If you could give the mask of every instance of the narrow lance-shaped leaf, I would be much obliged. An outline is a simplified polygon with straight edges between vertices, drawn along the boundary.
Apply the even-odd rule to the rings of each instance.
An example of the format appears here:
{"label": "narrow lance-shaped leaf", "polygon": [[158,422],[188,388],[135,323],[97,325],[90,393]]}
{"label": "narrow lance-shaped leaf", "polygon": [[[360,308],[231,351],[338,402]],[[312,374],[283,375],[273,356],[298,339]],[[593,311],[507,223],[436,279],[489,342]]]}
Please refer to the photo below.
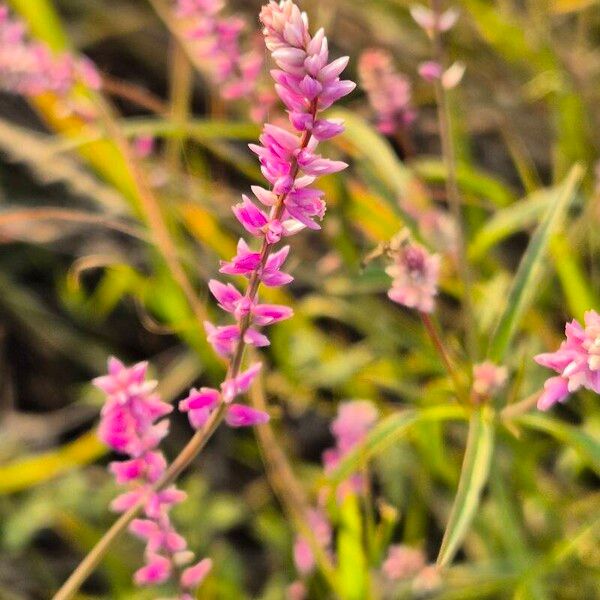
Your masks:
{"label": "narrow lance-shaped leaf", "polygon": [[487,482],[489,473],[494,444],[494,433],[493,414],[490,407],[485,406],[473,412],[469,425],[468,439],[457,492],[444,535],[436,563],[442,567],[450,564],[463,541],[479,505],[481,494]]}
{"label": "narrow lance-shaped leaf", "polygon": [[569,206],[575,196],[575,192],[583,174],[583,168],[579,165],[575,165],[571,170],[563,185],[557,190],[556,200],[549,207],[542,221],[533,235],[517,271],[508,300],[506,309],[502,315],[491,341],[489,355],[491,360],[498,363],[502,362],[520,323],[525,313],[530,307],[533,301],[543,273],[544,259],[551,237],[559,228],[566,215]]}

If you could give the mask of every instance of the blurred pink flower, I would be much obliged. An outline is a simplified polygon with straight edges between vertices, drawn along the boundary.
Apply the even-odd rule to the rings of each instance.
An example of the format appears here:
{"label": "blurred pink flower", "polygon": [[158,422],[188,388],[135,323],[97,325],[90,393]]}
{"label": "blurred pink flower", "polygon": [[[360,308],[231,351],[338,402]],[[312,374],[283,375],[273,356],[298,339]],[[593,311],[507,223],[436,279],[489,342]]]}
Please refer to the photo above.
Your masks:
{"label": "blurred pink flower", "polygon": [[76,112],[82,116],[93,117],[93,108],[81,98],[75,99],[71,94],[78,82],[82,82],[92,89],[98,89],[101,84],[101,79],[94,65],[89,59],[76,57],[67,53],[56,54],[46,44],[30,39],[24,22],[11,16],[7,6],[0,3],[0,90],[26,96],[33,96],[49,92],[62,96],[63,108],[69,112]]}
{"label": "blurred pink flower", "polygon": [[504,385],[506,381],[508,373],[507,368],[503,366],[499,366],[489,361],[473,365],[473,390],[476,395],[483,397],[489,397],[495,395]]}
{"label": "blurred pink flower", "polygon": [[455,8],[450,8],[443,12],[438,14],[430,9],[422,5],[413,5],[410,9],[410,14],[418,25],[431,37],[437,32],[445,32],[451,29],[457,22],[459,15],[459,11]]}
{"label": "blurred pink flower", "polygon": [[399,580],[411,578],[421,571],[425,565],[425,556],[422,551],[405,545],[391,545],[388,551],[388,555],[382,566],[382,570],[386,577],[391,580]]}
{"label": "blurred pink flower", "polygon": [[418,66],[418,73],[425,81],[429,82],[433,82],[438,79],[440,79],[443,73],[443,68],[438,62],[434,61],[425,61]]}
{"label": "blurred pink flower", "polygon": [[547,410],[557,402],[564,402],[569,395],[582,387],[600,394],[600,316],[594,309],[584,313],[584,328],[576,319],[566,324],[565,329],[566,340],[561,343],[560,347],[556,352],[540,354],[535,357],[536,362],[557,372],[560,376],[547,379],[544,391],[538,401],[538,409]]}
{"label": "blurred pink flower", "polygon": [[288,587],[286,591],[286,600],[305,600],[307,597],[307,593],[306,585],[301,581],[297,580],[292,583]]}
{"label": "blurred pink flower", "polygon": [[392,279],[392,286],[388,293],[389,298],[393,301],[425,313],[431,313],[434,309],[434,299],[438,292],[438,284],[440,264],[440,257],[436,254],[431,254],[420,244],[409,241],[400,241],[397,243],[393,241],[390,252],[394,264],[386,268],[386,272]]}
{"label": "blurred pink flower", "polygon": [[359,60],[358,69],[361,85],[365,89],[370,103],[377,116],[377,125],[379,130],[386,135],[390,135],[413,122],[415,117],[415,112],[411,105],[411,85],[409,79],[394,69],[391,55],[383,50],[371,49],[363,52]]}
{"label": "blurred pink flower", "polygon": [[[324,511],[319,508],[308,510],[307,519],[315,538],[315,541],[327,552],[332,540],[332,531],[331,526]],[[297,536],[293,550],[294,561],[296,568],[301,575],[306,575],[312,572],[316,564],[313,552],[308,542],[301,536]]]}

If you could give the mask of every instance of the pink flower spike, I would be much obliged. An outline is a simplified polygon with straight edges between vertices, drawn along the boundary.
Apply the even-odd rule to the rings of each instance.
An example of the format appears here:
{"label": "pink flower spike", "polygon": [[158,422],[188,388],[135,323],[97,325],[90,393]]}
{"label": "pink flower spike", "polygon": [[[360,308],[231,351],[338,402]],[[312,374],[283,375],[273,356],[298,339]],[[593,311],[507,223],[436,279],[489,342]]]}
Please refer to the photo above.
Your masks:
{"label": "pink flower spike", "polygon": [[341,404],[339,408],[337,417],[333,422],[331,426],[331,430],[336,440],[338,448],[344,453],[360,442],[375,423],[378,417],[378,411],[371,401],[352,401]]}
{"label": "pink flower spike", "polygon": [[231,404],[227,410],[227,414],[225,419],[228,425],[235,428],[253,426],[263,424],[269,421],[269,416],[266,412],[260,411],[246,405],[238,404]]}
{"label": "pink flower spike", "polygon": [[307,541],[303,538],[298,537],[294,544],[293,555],[294,563],[298,572],[302,575],[306,575],[312,572],[315,566],[315,561],[313,553]]}
{"label": "pink flower spike", "polygon": [[407,77],[396,71],[391,54],[385,51],[377,49],[371,49],[363,52],[360,57],[358,67],[361,83],[367,94],[369,102],[376,116],[378,130],[385,135],[391,135],[411,124],[415,117],[415,112],[411,104],[412,96],[411,84]]}
{"label": "pink flower spike", "polygon": [[181,586],[185,589],[193,590],[199,586],[204,580],[212,568],[213,564],[212,560],[209,558],[205,558],[194,565],[184,570],[181,575],[180,582]]}

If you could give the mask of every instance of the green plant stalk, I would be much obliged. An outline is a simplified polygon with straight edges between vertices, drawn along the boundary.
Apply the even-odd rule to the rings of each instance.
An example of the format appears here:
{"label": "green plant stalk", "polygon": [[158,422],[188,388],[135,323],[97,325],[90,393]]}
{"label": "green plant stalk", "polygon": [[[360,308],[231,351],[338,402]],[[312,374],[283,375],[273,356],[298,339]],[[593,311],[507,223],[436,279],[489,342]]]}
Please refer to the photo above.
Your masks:
{"label": "green plant stalk", "polygon": [[457,395],[462,402],[465,395],[453,361],[445,345],[439,335],[439,333],[430,315],[420,311],[420,316],[425,329],[433,345],[438,353],[445,368],[453,383]]}
{"label": "green plant stalk", "polygon": [[[477,332],[474,314],[472,296],[472,276],[467,253],[465,227],[462,212],[462,201],[458,186],[456,156],[452,136],[451,117],[447,94],[440,78],[437,78],[434,83],[440,138],[442,153],[447,173],[445,184],[448,201],[452,215],[456,225],[458,271],[459,271],[463,287],[462,303],[466,348],[471,361],[475,361],[477,354]],[[432,37],[433,59],[442,66],[445,64],[444,50],[440,34],[435,28]],[[441,0],[431,0],[432,11],[437,15],[441,14]]]}

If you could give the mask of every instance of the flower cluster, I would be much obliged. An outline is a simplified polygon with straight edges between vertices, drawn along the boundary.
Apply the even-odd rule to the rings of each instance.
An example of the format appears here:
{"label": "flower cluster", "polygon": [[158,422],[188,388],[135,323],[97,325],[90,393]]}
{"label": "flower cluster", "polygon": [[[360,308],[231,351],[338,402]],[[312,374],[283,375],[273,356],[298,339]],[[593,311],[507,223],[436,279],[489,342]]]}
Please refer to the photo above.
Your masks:
{"label": "flower cluster", "polygon": [[548,379],[545,384],[544,391],[538,401],[538,409],[547,410],[557,402],[564,402],[570,394],[582,388],[590,390],[600,394],[600,314],[593,309],[584,313],[584,327],[576,319],[566,324],[565,329],[566,340],[561,343],[560,347],[556,352],[541,354],[535,357],[537,363],[556,371],[559,375]]}
{"label": "flower cluster", "polygon": [[190,423],[197,428],[202,426],[213,411],[223,403],[227,404],[226,421],[230,426],[247,426],[265,422],[269,415],[240,404],[230,404],[236,396],[245,392],[260,369],[260,363],[255,363],[240,374],[240,367],[245,345],[260,347],[269,345],[269,339],[258,329],[292,317],[292,310],[286,306],[259,303],[257,295],[260,284],[276,287],[289,283],[293,278],[281,270],[289,251],[288,245],[273,253],[273,247],[284,237],[292,235],[305,228],[317,229],[325,211],[323,192],[311,186],[318,176],[339,171],[346,167],[345,163],[324,158],[315,152],[319,141],[331,138],[344,130],[340,122],[319,118],[319,112],[354,89],[354,83],[340,80],[340,75],[348,61],[346,57],[329,62],[327,39],[321,29],[312,38],[308,29],[308,19],[291,0],[271,2],[262,9],[260,16],[264,29],[265,42],[279,68],[272,73],[276,83],[276,91],[288,110],[294,132],[269,124],[265,125],[260,140],[261,144],[249,146],[258,155],[262,171],[272,188],[252,187],[253,196],[267,208],[260,208],[245,194],[241,203],[233,207],[234,214],[245,229],[260,241],[260,250],[254,250],[242,239],[238,242],[237,254],[230,261],[222,262],[220,272],[229,275],[240,275],[250,279],[246,290],[243,294],[233,285],[214,280],[209,282],[209,288],[221,308],[232,315],[235,324],[218,326],[206,321],[207,339],[220,356],[229,359],[229,369],[220,390],[209,388],[194,390],[180,405],[180,409],[189,412]]}
{"label": "flower cluster", "polygon": [[[160,584],[168,580],[174,571],[190,563],[194,558],[193,552],[188,551],[185,539],[177,533],[169,517],[171,507],[185,499],[185,493],[172,486],[155,492],[153,486],[164,475],[167,465],[164,455],[158,448],[161,440],[168,433],[168,421],[162,418],[173,410],[171,406],[161,401],[155,391],[156,381],[146,381],[147,363],[143,362],[128,368],[115,358],[110,358],[108,364],[108,374],[95,379],[93,383],[108,395],[102,411],[98,435],[103,442],[117,452],[129,456],[126,460],[111,463],[109,467],[118,484],[128,486],[128,490],[114,500],[110,508],[117,512],[124,512],[142,502],[145,518],[132,520],[129,531],[146,541],[145,565],[136,572],[134,578],[138,585]],[[183,600],[191,600],[193,589],[199,585],[211,568],[211,559],[205,559],[183,570],[179,578]]]}
{"label": "flower cluster", "polygon": [[392,279],[392,286],[388,293],[389,298],[395,302],[424,313],[431,313],[434,308],[434,301],[438,291],[438,284],[440,265],[440,256],[436,254],[431,254],[421,245],[408,239],[405,235],[401,234],[392,240],[388,252],[393,262],[385,271]]}
{"label": "flower cluster", "polygon": [[218,87],[222,98],[229,101],[247,97],[251,104],[251,116],[257,121],[262,120],[276,99],[272,92],[259,89],[259,82],[264,62],[262,48],[256,45],[246,52],[242,51],[241,37],[246,28],[246,23],[242,18],[235,16],[227,16],[223,14],[224,0],[177,0],[176,14],[179,19],[184,21],[188,38],[199,58],[205,62],[212,78]]}
{"label": "flower cluster", "polygon": [[[13,18],[5,5],[0,4],[0,90],[26,96],[33,96],[48,92],[56,93],[66,100],[79,80],[93,89],[98,89],[101,84],[100,77],[91,61],[85,58],[75,57],[67,53],[55,55],[47,45],[28,38],[26,25],[20,20]],[[68,109],[72,111],[77,110],[79,106],[74,104],[70,98]]]}
{"label": "flower cluster", "polygon": [[408,78],[394,69],[392,58],[388,52],[376,49],[371,49],[363,52],[359,60],[358,70],[362,88],[366,91],[369,102],[377,117],[377,127],[382,134],[390,135],[412,123],[415,118],[415,112],[411,104],[411,85]]}

